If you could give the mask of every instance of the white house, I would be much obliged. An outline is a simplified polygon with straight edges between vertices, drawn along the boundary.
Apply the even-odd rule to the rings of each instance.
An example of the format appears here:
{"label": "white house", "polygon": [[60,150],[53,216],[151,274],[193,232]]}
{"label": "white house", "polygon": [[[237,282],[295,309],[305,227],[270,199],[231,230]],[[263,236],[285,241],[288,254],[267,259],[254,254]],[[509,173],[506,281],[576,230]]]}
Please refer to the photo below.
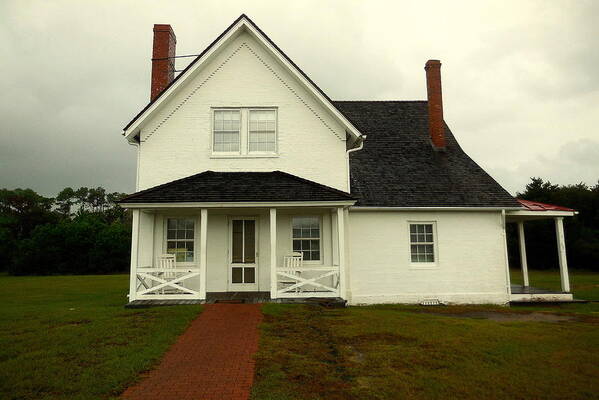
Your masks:
{"label": "white house", "polygon": [[[562,217],[574,215],[573,210],[517,201],[462,151],[443,119],[439,60],[429,60],[425,66],[429,101],[333,101],[246,16],[242,15],[175,78],[174,66],[176,37],[170,25],[154,25],[151,101],[124,129],[125,140],[137,147],[137,192],[122,200],[121,205],[133,211],[130,302],[156,301],[189,302],[248,292],[272,299],[341,298],[350,304],[443,302],[460,303],[498,303],[536,298],[570,299],[563,233]],[[511,287],[506,252],[506,223],[547,217],[556,219],[563,291],[546,294],[527,287]],[[526,271],[524,232],[521,228],[523,266]]]}

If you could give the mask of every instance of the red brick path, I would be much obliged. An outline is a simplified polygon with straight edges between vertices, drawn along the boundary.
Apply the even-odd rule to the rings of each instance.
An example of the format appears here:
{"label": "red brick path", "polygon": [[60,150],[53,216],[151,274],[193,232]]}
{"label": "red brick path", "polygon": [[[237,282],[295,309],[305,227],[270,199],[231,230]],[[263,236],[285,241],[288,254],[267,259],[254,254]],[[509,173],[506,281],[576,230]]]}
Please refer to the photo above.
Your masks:
{"label": "red brick path", "polygon": [[207,304],[204,310],[185,332],[167,352],[157,368],[153,370],[138,384],[127,389],[123,395],[124,399],[197,400],[243,400],[248,399],[253,380],[254,370],[253,354],[258,350],[258,325],[263,317],[259,305],[253,304]]}

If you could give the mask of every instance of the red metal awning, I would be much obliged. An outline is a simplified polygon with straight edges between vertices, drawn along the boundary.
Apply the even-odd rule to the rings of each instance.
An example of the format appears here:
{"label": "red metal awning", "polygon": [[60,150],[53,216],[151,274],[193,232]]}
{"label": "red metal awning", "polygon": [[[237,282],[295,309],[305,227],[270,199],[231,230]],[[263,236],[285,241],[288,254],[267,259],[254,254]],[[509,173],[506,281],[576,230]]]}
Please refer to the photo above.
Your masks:
{"label": "red metal awning", "polygon": [[516,200],[524,207],[528,209],[528,211],[560,211],[575,212],[575,210],[570,208],[565,207],[556,205],[521,199]]}

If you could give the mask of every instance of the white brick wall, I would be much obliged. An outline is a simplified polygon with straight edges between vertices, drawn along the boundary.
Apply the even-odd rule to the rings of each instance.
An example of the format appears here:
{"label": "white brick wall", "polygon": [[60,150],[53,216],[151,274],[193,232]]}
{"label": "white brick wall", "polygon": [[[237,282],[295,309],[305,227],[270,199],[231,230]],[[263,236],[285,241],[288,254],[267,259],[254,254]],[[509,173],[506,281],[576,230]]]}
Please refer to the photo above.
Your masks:
{"label": "white brick wall", "polygon": [[[502,233],[501,216],[500,212],[457,212],[453,211],[433,212],[380,212],[350,212],[350,287],[353,304],[388,303],[417,303],[426,298],[434,298],[453,303],[504,303],[508,301],[504,242]],[[408,221],[437,221],[438,267],[431,269],[419,269],[412,266],[410,260],[410,244],[408,234]]]}
{"label": "white brick wall", "polygon": [[[178,93],[174,94],[156,115],[148,121],[142,129],[139,162],[138,191],[150,187],[207,170],[226,171],[265,171],[280,170],[336,188],[347,191],[347,168],[345,149],[345,133],[343,129],[308,91],[303,88],[259,43],[247,34],[243,33],[222,49],[221,53],[193,77]],[[278,106],[278,136],[279,158],[211,158],[211,107],[231,107]]]}

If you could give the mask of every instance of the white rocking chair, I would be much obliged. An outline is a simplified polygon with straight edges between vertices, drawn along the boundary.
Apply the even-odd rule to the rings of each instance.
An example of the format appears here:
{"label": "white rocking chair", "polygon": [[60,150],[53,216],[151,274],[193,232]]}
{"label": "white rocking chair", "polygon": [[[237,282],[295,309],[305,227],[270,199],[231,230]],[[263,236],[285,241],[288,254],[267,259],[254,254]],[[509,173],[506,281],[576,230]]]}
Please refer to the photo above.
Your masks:
{"label": "white rocking chair", "polygon": [[[163,254],[158,257],[158,264],[159,268],[163,270],[162,276],[166,281],[176,278],[176,271],[172,270],[176,268],[176,259],[174,254]],[[161,294],[165,294],[165,288],[161,288]]]}
{"label": "white rocking chair", "polygon": [[[284,257],[284,269],[289,270],[297,269],[293,274],[299,277],[301,274],[301,268],[303,264],[303,253],[299,252],[293,252],[292,254]],[[289,280],[287,281],[282,281],[278,282],[287,287],[300,283],[299,280]],[[297,293],[301,290],[297,286],[294,291]]]}

